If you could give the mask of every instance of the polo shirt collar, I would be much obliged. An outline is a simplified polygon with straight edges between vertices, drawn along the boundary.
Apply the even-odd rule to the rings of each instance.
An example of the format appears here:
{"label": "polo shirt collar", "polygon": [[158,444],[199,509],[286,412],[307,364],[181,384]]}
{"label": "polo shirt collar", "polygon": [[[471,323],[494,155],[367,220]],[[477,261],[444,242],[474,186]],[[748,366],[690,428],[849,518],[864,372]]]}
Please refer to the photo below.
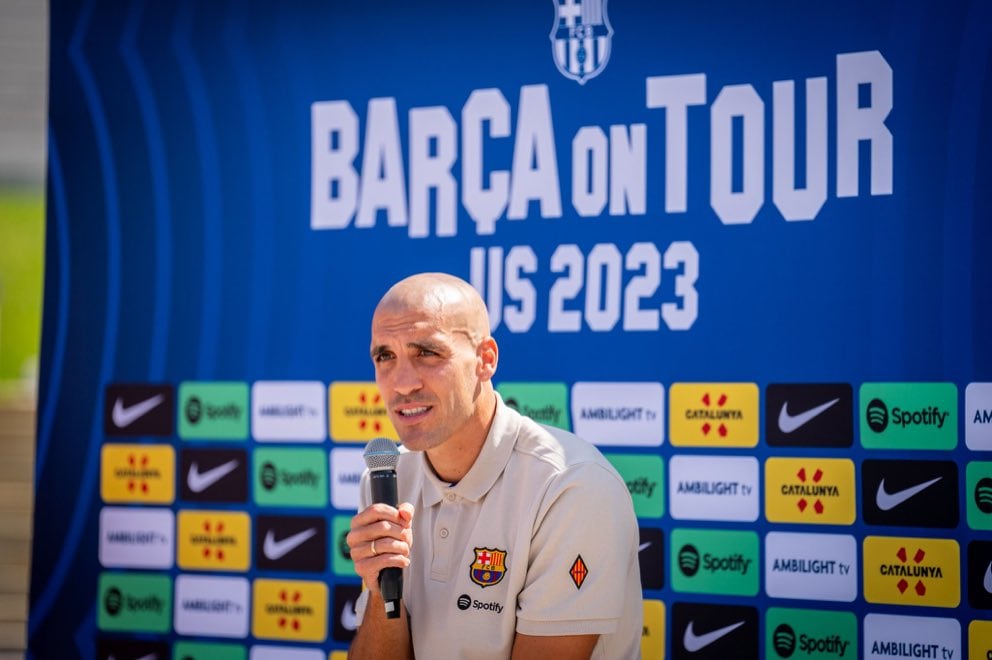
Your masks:
{"label": "polo shirt collar", "polygon": [[423,489],[423,500],[425,505],[432,506],[440,502],[446,495],[453,494],[463,499],[474,502],[480,500],[493,486],[506,467],[516,442],[519,430],[519,416],[505,405],[498,392],[495,392],[497,403],[494,418],[482,449],[475,462],[463,479],[452,486],[437,477],[424,454],[421,461],[426,484],[431,485]]}

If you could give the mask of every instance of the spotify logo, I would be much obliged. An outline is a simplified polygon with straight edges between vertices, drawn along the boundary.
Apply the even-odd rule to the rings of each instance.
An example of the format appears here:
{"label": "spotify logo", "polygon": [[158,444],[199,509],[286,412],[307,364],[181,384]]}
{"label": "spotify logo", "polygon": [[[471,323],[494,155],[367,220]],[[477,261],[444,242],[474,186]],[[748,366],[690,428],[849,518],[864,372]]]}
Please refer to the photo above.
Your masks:
{"label": "spotify logo", "polygon": [[872,431],[878,433],[882,433],[887,428],[889,415],[886,404],[881,400],[876,398],[869,402],[866,413],[867,422]]}
{"label": "spotify logo", "polygon": [[773,645],[775,650],[779,657],[786,658],[791,657],[795,650],[796,646],[796,636],[792,627],[787,624],[783,623],[776,628],[773,634]]}
{"label": "spotify logo", "polygon": [[277,471],[275,466],[272,462],[267,462],[262,466],[261,475],[261,481],[264,488],[270,491],[274,489],[277,482]]}
{"label": "spotify logo", "polygon": [[187,419],[191,424],[195,424],[200,421],[202,414],[202,404],[200,399],[194,396],[189,399],[185,407],[185,412]]}
{"label": "spotify logo", "polygon": [[698,551],[693,545],[687,544],[680,549],[678,559],[679,567],[682,573],[688,577],[694,576],[698,571],[700,559]]}
{"label": "spotify logo", "polygon": [[114,587],[107,591],[104,600],[104,605],[107,612],[111,615],[116,616],[120,611],[122,606],[123,600],[122,594],[118,588]]}
{"label": "spotify logo", "polygon": [[463,594],[458,597],[457,601],[457,605],[460,610],[467,610],[471,605],[472,600],[470,596],[466,594]]}
{"label": "spotify logo", "polygon": [[974,500],[979,510],[983,513],[987,514],[992,513],[992,478],[985,477],[979,480],[974,490]]}

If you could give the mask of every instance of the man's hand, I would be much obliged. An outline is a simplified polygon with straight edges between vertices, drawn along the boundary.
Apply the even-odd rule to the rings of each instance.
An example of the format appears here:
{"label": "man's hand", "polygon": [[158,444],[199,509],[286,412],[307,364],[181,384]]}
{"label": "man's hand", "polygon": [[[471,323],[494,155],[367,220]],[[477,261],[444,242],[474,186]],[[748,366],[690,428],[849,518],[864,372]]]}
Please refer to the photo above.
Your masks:
{"label": "man's hand", "polygon": [[413,539],[411,526],[415,508],[410,503],[402,503],[397,508],[377,502],[352,517],[350,533],[346,537],[357,574],[363,579],[366,587],[375,595],[379,595],[378,576],[383,568],[391,567],[406,568],[410,563],[409,557]]}

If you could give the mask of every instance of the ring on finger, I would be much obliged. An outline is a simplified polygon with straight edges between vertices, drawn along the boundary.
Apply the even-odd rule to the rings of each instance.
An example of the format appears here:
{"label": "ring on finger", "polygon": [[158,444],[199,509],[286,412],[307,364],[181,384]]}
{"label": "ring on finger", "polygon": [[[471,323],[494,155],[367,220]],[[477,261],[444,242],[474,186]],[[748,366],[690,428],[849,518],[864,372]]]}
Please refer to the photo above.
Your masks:
{"label": "ring on finger", "polygon": [[375,546],[375,542],[374,538],[371,542],[371,550],[372,556],[377,556],[377,552]]}

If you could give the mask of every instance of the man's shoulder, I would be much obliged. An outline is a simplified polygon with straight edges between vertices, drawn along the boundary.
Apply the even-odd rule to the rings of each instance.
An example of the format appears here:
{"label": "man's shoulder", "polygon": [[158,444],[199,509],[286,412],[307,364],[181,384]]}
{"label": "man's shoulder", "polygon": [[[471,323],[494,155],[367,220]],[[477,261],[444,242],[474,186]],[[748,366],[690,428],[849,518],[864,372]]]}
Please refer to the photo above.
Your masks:
{"label": "man's shoulder", "polygon": [[588,471],[599,472],[604,469],[609,473],[616,475],[614,468],[595,445],[568,431],[536,422],[529,418],[522,416],[514,452],[530,460],[539,461],[547,465],[548,469],[559,473],[584,472]]}

